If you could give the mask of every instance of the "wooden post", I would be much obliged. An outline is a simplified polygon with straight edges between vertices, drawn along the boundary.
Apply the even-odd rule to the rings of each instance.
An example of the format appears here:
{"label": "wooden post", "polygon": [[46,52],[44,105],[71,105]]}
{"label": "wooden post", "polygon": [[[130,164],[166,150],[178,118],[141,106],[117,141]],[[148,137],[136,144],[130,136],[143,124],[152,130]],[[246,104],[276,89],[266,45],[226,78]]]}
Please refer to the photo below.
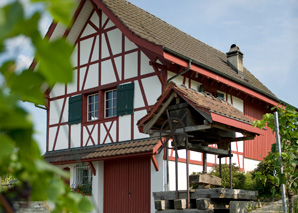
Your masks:
{"label": "wooden post", "polygon": [[203,173],[207,173],[207,153],[204,152],[203,155]]}
{"label": "wooden post", "polygon": [[190,208],[190,198],[189,183],[189,159],[188,144],[188,137],[186,137],[186,171],[187,175],[186,173],[187,177],[186,176],[187,180],[187,208]]}
{"label": "wooden post", "polygon": [[219,177],[222,178],[222,164],[221,159],[223,159],[219,156],[218,155],[219,161]]}
{"label": "wooden post", "polygon": [[230,189],[232,189],[232,161],[231,163],[232,159],[231,146],[231,142],[230,144],[229,155],[229,161],[230,175]]}

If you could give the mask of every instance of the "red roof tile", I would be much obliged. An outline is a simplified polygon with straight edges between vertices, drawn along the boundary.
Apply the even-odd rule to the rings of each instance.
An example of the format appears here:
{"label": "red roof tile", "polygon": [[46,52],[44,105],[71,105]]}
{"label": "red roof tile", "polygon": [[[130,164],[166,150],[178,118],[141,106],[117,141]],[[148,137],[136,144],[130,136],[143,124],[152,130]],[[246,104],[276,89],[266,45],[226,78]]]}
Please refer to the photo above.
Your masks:
{"label": "red roof tile", "polygon": [[95,159],[99,160],[101,159],[118,156],[124,156],[134,154],[147,154],[153,152],[150,154],[156,154],[152,151],[160,146],[159,139],[153,138],[149,138],[147,139],[128,141],[124,142],[112,143],[104,145],[85,147],[81,148],[77,148],[47,152],[44,156],[44,159],[50,163],[57,163],[65,162],[63,163],[72,162],[77,162],[90,160]]}

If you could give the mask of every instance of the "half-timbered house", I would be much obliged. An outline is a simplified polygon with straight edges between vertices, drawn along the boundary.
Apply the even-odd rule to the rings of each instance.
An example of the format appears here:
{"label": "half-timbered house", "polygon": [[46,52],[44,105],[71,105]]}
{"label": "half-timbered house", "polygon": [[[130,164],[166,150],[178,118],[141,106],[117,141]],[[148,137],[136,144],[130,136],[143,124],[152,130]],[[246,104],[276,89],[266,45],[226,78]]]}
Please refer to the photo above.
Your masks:
{"label": "half-timbered house", "polygon": [[[207,125],[203,120],[216,124],[218,128],[226,129],[233,128],[235,141],[231,146],[233,156],[232,161],[244,171],[253,169],[259,161],[265,157],[272,144],[273,135],[270,130],[256,130],[251,125],[252,120],[259,119],[274,106],[279,103],[279,99],[243,66],[243,54],[237,45],[227,46],[227,53],[223,53],[207,45],[132,4],[124,0],[81,0],[74,16],[73,25],[66,27],[57,22],[51,25],[47,34],[50,39],[64,36],[74,47],[72,58],[74,79],[69,85],[57,84],[48,91],[47,122],[47,135],[45,160],[71,172],[70,185],[73,189],[82,184],[91,184],[92,188],[91,192],[99,212],[154,212],[152,191],[174,190],[174,167],[172,163],[175,153],[169,151],[169,179],[167,179],[165,156],[157,129],[162,126],[160,118],[165,114],[165,107],[179,99],[200,113],[194,117],[195,125]],[[200,152],[190,151],[190,172],[202,170],[203,154]],[[185,151],[179,150],[179,176],[181,183],[185,180],[185,170],[183,166],[185,161]],[[218,163],[217,155],[206,154],[208,168]],[[230,133],[224,132],[220,140],[223,141],[223,135],[229,135],[225,140],[232,137]],[[186,184],[179,184],[179,189],[184,189]],[[229,159],[224,157],[223,161],[227,163]],[[254,136],[245,138],[246,134]],[[208,146],[217,148],[216,144]]]}

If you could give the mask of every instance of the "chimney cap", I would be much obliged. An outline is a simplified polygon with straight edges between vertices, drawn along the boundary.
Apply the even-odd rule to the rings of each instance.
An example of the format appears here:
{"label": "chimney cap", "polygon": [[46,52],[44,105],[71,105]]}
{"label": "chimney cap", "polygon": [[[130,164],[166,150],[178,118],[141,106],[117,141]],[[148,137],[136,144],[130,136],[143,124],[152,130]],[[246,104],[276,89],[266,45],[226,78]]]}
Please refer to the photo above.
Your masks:
{"label": "chimney cap", "polygon": [[228,57],[236,53],[240,53],[238,54],[242,55],[244,54],[240,51],[240,49],[236,44],[232,44],[229,51],[226,53]]}

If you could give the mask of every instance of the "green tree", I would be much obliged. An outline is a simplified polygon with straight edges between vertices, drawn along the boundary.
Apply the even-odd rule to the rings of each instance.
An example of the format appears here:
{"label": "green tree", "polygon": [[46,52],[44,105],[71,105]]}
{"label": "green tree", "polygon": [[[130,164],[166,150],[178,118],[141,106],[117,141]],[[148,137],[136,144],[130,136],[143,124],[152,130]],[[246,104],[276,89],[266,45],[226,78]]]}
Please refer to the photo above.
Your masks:
{"label": "green tree", "polygon": [[[38,24],[41,17],[41,11],[37,11],[32,14],[25,14],[23,6],[19,1],[10,1],[10,3],[0,8],[0,54],[5,54],[5,45],[7,40],[21,36],[29,38],[35,51],[36,61],[39,63],[35,70],[28,69],[22,70],[16,70],[16,60],[8,60],[2,61],[0,71],[0,176],[8,175],[18,180],[15,187],[9,190],[1,191],[0,198],[0,213],[3,209],[9,212],[11,206],[9,202],[15,200],[47,200],[54,204],[55,208],[52,212],[87,212],[92,210],[93,206],[88,198],[72,192],[69,187],[63,181],[60,177],[66,177],[70,175],[44,161],[42,157],[38,146],[36,142],[33,138],[34,128],[29,115],[20,105],[20,101],[29,101],[37,105],[45,105],[44,94],[45,88],[51,87],[58,82],[66,83],[72,81],[72,68],[70,60],[70,56],[73,48],[64,38],[54,40],[44,39],[38,29]],[[41,2],[51,14],[56,21],[61,22],[68,27],[75,7],[75,0],[31,0],[32,3]]]}
{"label": "green tree", "polygon": [[[280,184],[286,184],[286,188],[288,197],[290,201],[290,212],[293,211],[293,194],[297,194],[298,190],[298,169],[297,165],[298,161],[298,115],[297,110],[293,107],[288,105],[284,107],[280,106],[275,107],[271,110],[275,110],[278,112],[279,120],[279,128],[281,140],[281,144],[282,156],[281,158],[283,167],[284,174],[280,174],[280,167],[278,159],[280,155],[276,149],[275,143],[272,147],[272,150],[261,165],[266,165],[264,169],[259,166],[260,170],[255,173],[257,179],[262,181],[266,187],[269,181],[272,187],[270,191],[274,193],[279,190]],[[275,131],[275,127],[274,118],[273,114],[265,114],[262,120],[256,121],[254,122],[254,126],[261,128],[267,127],[266,125],[274,131]],[[266,168],[269,165],[271,168],[275,168],[273,173],[271,169],[266,170]]]}

